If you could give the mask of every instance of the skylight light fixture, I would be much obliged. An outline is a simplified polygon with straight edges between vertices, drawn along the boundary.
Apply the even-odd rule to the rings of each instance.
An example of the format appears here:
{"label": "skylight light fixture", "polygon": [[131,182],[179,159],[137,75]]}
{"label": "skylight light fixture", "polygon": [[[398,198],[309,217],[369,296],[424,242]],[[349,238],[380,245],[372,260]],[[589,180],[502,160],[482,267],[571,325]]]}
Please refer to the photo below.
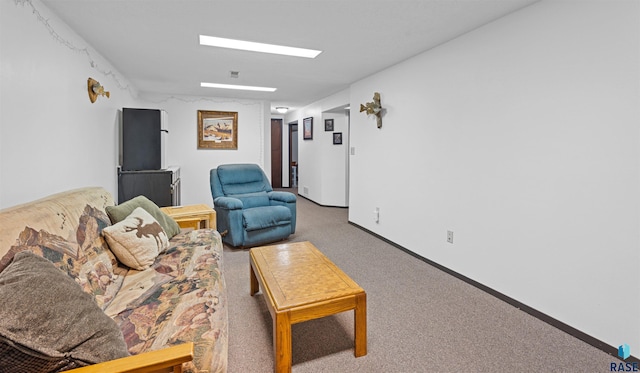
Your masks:
{"label": "skylight light fixture", "polygon": [[212,88],[230,89],[241,90],[259,91],[270,92],[275,92],[278,88],[264,87],[254,86],[234,85],[214,83],[201,82],[201,87]]}
{"label": "skylight light fixture", "polygon": [[310,58],[314,58],[323,51],[301,48],[291,47],[278,45],[253,42],[231,39],[209,36],[203,35],[199,35],[200,43],[202,45],[251,51],[266,53],[277,54],[300,57]]}

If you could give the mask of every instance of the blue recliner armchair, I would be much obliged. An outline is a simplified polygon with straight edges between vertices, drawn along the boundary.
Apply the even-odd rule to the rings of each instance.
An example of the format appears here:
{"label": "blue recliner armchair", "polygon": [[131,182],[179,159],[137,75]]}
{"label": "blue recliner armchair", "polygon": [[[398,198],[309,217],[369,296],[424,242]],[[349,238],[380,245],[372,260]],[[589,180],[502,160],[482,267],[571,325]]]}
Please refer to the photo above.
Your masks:
{"label": "blue recliner armchair", "polygon": [[296,197],[294,193],[273,190],[269,181],[260,167],[254,164],[227,164],[210,170],[210,186],[217,218],[217,230],[223,234],[223,242],[235,247],[247,247],[259,245],[285,239],[291,234],[295,233],[296,221]]}

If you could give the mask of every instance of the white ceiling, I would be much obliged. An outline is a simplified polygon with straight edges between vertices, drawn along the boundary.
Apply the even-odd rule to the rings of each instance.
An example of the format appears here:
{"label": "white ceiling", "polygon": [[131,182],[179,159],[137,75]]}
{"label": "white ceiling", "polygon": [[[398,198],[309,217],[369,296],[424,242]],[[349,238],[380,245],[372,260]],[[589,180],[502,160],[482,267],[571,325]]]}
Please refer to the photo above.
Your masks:
{"label": "white ceiling", "polygon": [[[540,0],[237,0],[41,0],[100,53],[142,93],[257,99],[270,101],[272,106],[286,106],[295,109],[345,89],[354,82]],[[275,44],[323,50],[317,58],[311,59],[255,53],[200,46],[197,38],[200,34]],[[223,90],[200,87],[200,82],[209,82],[274,87],[279,88],[274,93]],[[239,71],[239,79],[230,78],[230,71]]]}

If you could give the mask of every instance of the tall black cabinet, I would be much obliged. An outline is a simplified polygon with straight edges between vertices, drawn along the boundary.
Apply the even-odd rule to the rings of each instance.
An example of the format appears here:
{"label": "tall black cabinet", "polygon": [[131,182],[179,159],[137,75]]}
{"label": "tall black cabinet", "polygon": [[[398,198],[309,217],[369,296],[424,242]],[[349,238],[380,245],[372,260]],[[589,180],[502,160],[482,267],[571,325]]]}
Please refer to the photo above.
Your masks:
{"label": "tall black cabinet", "polygon": [[168,132],[168,120],[166,111],[151,109],[123,108],[122,115],[121,138],[121,165],[118,169],[118,198],[119,204],[139,195],[143,195],[161,207],[180,205],[180,169],[176,166],[166,167],[165,162],[165,155]]}

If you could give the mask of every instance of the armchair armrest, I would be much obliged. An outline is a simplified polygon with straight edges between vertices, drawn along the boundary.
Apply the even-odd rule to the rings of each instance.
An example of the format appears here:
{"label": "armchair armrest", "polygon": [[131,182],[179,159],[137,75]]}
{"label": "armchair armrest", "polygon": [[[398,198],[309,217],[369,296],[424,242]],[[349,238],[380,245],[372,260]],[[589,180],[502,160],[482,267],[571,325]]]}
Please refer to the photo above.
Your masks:
{"label": "armchair armrest", "polygon": [[215,208],[220,208],[230,210],[243,209],[243,204],[241,200],[236,198],[228,197],[219,197],[214,200],[214,204]]}
{"label": "armchair armrest", "polygon": [[160,372],[167,372],[182,373],[182,363],[193,360],[194,350],[194,346],[193,341],[179,345],[170,347],[160,350],[152,351],[84,367],[71,370],[67,372],[80,373],[118,373],[122,372],[135,373]]}
{"label": "armchair armrest", "polygon": [[271,191],[273,192],[268,192],[269,199],[281,202],[287,203],[291,203],[296,202],[296,195],[290,192],[278,191]]}

